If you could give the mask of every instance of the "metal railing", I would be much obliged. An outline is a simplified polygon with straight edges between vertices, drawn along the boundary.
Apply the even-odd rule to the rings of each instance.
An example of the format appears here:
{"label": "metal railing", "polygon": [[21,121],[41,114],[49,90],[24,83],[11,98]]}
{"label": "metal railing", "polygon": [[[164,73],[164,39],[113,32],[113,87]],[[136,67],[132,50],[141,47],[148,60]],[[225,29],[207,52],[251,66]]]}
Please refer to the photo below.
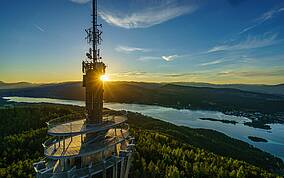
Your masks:
{"label": "metal railing", "polygon": [[[110,147],[116,144],[124,142],[128,137],[129,135],[129,128],[128,124],[124,124],[126,129],[119,128],[113,129],[113,132],[110,132],[107,139],[103,140],[99,142],[87,144],[82,143],[82,137],[85,138],[85,135],[78,135],[74,137],[69,137],[60,140],[52,138],[47,140],[43,143],[44,150],[44,154],[47,156],[56,157],[62,157],[75,156],[81,154],[87,154],[95,152],[96,150],[100,150],[105,148]],[[72,144],[73,141],[78,142],[81,144]]]}
{"label": "metal railing", "polygon": [[[102,172],[112,167],[116,164],[120,163],[123,159],[123,158],[115,156],[113,156],[106,159],[90,165],[83,168],[78,168],[74,167],[67,171],[59,172],[58,173],[54,172],[44,172],[45,173],[38,172],[39,176],[37,177],[43,178],[58,177],[62,178],[66,177],[84,177],[90,175],[88,176],[93,176]],[[52,171],[52,167],[51,170]]]}
{"label": "metal railing", "polygon": [[51,129],[59,125],[63,125],[63,124],[67,126],[68,125],[72,125],[72,122],[76,121],[80,121],[80,120],[84,121],[85,119],[85,117],[81,114],[69,114],[71,115],[66,115],[52,120],[48,122],[47,121],[48,129]]}
{"label": "metal railing", "polygon": [[66,135],[71,134],[82,133],[87,132],[104,130],[105,129],[124,122],[127,120],[126,116],[122,116],[112,115],[104,116],[102,122],[95,124],[91,124],[87,125],[85,124],[86,120],[82,115],[75,114],[71,114],[71,115],[64,116],[47,122],[49,133],[54,134],[64,134]]}

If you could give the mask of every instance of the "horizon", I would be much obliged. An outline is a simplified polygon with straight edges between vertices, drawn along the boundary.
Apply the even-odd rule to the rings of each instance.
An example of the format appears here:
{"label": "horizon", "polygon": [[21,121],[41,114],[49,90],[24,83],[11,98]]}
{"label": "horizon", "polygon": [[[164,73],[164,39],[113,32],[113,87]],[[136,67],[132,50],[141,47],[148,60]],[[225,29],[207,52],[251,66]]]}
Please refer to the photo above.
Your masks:
{"label": "horizon", "polygon": [[[167,82],[163,81],[159,82],[143,81],[131,80],[128,81],[124,80],[109,80],[103,82],[126,82],[143,83],[155,83],[159,84],[168,83],[168,84],[175,83],[184,83],[201,84],[218,85],[261,85],[272,86],[283,85],[284,83],[267,84],[261,83],[217,83],[199,82],[187,82],[179,81]],[[52,82],[40,83],[24,81],[9,82],[3,81],[0,80],[0,83],[11,84],[25,83],[39,85],[58,84],[67,83],[82,82],[81,80],[65,81],[58,81]]]}
{"label": "horizon", "polygon": [[[275,85],[284,83],[284,25],[283,21],[284,13],[284,3],[280,0],[265,1],[223,0],[216,2],[205,1],[201,2],[193,0],[152,1],[148,0],[139,2],[131,0],[120,2],[112,0],[99,1],[99,23],[103,23],[103,31],[102,54],[103,60],[107,65],[107,73],[112,81],[130,81],[156,83],[188,82],[218,84],[254,84]],[[5,24],[0,30],[0,71],[1,81],[12,83],[23,81],[31,83],[60,83],[70,81],[82,81],[81,63],[84,59],[88,46],[86,42],[84,29],[89,27],[91,23],[91,8],[89,0],[52,0],[41,2],[13,0],[14,1],[2,0],[0,4],[0,18],[1,24]]]}

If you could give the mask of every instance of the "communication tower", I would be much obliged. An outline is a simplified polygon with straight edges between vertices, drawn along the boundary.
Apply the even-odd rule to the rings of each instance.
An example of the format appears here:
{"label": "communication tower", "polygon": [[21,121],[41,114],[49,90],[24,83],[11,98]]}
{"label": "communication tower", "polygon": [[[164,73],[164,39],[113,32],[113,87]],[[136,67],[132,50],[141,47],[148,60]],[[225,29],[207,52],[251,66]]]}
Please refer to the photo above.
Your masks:
{"label": "communication tower", "polygon": [[34,168],[36,172],[36,177],[41,178],[51,177],[54,178],[60,177],[73,178],[82,177],[123,178],[127,178],[131,164],[131,160],[134,147],[134,138],[129,135],[129,128],[126,115],[115,115],[111,113],[108,114],[103,112],[103,101],[104,83],[100,78],[105,74],[106,66],[102,61],[99,46],[102,40],[101,36],[103,32],[99,29],[103,26],[97,23],[98,19],[98,4],[97,0],[92,0],[92,27],[85,30],[87,34],[86,38],[91,47],[86,54],[87,59],[82,62],[83,80],[83,87],[85,87],[85,97],[86,113],[69,115],[54,119],[48,122],[48,133],[52,138],[43,143],[45,159],[34,164]]}

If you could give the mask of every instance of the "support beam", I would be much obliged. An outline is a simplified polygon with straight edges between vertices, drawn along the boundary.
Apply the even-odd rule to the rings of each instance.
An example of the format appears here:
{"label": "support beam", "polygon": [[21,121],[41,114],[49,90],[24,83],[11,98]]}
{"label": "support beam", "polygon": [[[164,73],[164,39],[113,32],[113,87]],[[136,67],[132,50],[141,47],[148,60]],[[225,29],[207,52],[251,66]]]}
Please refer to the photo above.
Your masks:
{"label": "support beam", "polygon": [[113,177],[111,178],[117,178],[117,163],[115,155],[113,155],[114,162],[113,167]]}
{"label": "support beam", "polygon": [[124,178],[128,178],[129,171],[130,169],[132,156],[132,152],[129,152],[128,157],[127,164],[125,172],[125,174]]}
{"label": "support beam", "polygon": [[63,137],[63,150],[65,153],[65,137]]}
{"label": "support beam", "polygon": [[123,156],[121,163],[120,174],[120,178],[123,178],[124,176],[124,164],[125,160]]}

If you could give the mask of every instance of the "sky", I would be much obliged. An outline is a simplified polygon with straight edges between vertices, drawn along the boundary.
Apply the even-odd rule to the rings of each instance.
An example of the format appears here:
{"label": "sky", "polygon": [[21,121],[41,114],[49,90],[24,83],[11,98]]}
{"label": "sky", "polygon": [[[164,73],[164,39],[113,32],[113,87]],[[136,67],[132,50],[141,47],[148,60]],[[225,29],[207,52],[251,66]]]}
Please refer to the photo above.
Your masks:
{"label": "sky", "polygon": [[[283,0],[154,0],[99,0],[99,21],[103,26],[101,52],[103,59],[107,66],[107,74],[111,80],[155,82],[202,82],[222,84],[236,83],[257,84],[275,84],[284,83],[284,4]],[[82,80],[81,64],[89,47],[85,39],[86,35],[84,30],[91,26],[91,1],[85,0],[0,0],[0,81],[11,82],[23,81],[37,83],[44,83]]]}

